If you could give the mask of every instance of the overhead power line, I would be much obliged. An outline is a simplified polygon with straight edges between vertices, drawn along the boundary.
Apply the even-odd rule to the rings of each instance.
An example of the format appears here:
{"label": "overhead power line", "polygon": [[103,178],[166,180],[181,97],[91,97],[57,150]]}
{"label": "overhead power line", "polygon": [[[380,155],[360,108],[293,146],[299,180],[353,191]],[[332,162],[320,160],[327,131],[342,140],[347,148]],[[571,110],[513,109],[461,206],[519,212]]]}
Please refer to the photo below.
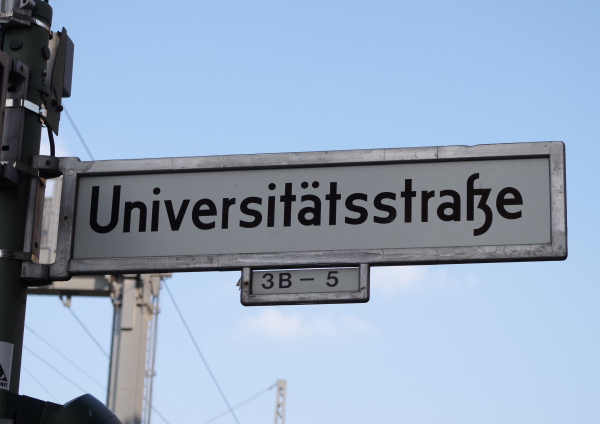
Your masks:
{"label": "overhead power line", "polygon": [[162,414],[153,406],[151,408],[153,412],[155,412],[166,424],[170,424]]}
{"label": "overhead power line", "polygon": [[[232,407],[234,410],[244,405],[257,398],[263,394],[271,390],[277,386],[277,382],[266,389],[239,403]],[[216,416],[209,420],[202,423],[203,424],[207,424],[211,423],[225,415],[229,413],[229,411],[224,411],[224,412]]]}
{"label": "overhead power line", "polygon": [[79,390],[85,393],[89,392],[86,390],[71,379],[69,378],[63,373],[47,361],[42,357],[26,346],[22,347],[42,362],[57,373],[62,377],[69,382]]}
{"label": "overhead power line", "polygon": [[30,378],[34,381],[51,397],[53,401],[57,403],[59,402],[53,394],[46,388],[44,384],[43,384],[35,377],[33,373],[29,372],[23,365],[21,368],[25,373],[29,375]]}
{"label": "overhead power line", "polygon": [[164,286],[167,290],[167,292],[181,320],[199,355],[213,382],[220,394],[228,409],[228,411],[233,417],[237,424],[240,424],[239,421],[226,397],[217,380],[200,349],[200,348],[193,335],[174,298],[169,288],[168,284],[165,282]]}
{"label": "overhead power line", "polygon": [[62,110],[64,111],[72,126],[81,142],[92,160],[96,160],[95,159],[83,137],[79,131],[67,109],[65,108]]}
{"label": "overhead power line", "polygon": [[59,355],[74,367],[104,390],[106,390],[106,386],[103,385],[83,369],[80,367],[46,340],[28,326],[26,324],[25,328],[39,339],[55,352]]}
{"label": "overhead power line", "polygon": [[88,335],[96,345],[104,354],[107,358],[110,358],[109,354],[107,353],[101,345],[87,328],[84,324],[77,316],[70,306],[65,305],[72,315]]}

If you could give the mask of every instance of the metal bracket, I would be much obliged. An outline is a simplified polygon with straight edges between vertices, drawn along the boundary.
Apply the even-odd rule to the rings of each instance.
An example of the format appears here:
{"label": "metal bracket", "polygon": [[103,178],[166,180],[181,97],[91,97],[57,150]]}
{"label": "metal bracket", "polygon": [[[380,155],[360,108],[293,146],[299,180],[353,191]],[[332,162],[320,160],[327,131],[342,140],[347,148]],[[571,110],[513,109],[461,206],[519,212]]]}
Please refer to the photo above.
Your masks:
{"label": "metal bracket", "polygon": [[[21,278],[25,279],[32,285],[44,285],[52,282],[49,277],[49,265],[42,265],[37,263],[39,258],[42,232],[43,210],[45,194],[46,182],[45,178],[32,178],[30,181],[27,213],[26,217],[23,250],[32,253],[30,258],[22,263],[21,274]],[[34,159],[34,167],[29,167],[39,174],[43,173],[38,168],[39,164],[35,161],[40,158],[37,155]]]}
{"label": "metal bracket", "polygon": [[56,134],[58,134],[60,118],[60,115],[63,110],[62,102],[63,98],[70,97],[71,92],[74,52],[74,44],[67,34],[67,30],[64,27],[61,32],[55,32],[49,42],[49,48],[51,52],[51,56],[47,63],[47,70],[45,86],[49,88],[49,96],[46,101],[47,113],[45,120],[46,125]]}
{"label": "metal bracket", "polygon": [[[22,61],[13,60],[8,68],[4,64],[3,79],[2,84],[6,84],[6,96],[5,100],[0,97],[0,108],[3,112],[4,118],[2,125],[0,156],[0,162],[12,162],[17,163],[21,162],[21,144],[23,137],[25,114],[25,103],[22,99],[27,98],[27,89],[29,77],[29,69]],[[14,166],[3,166],[0,181],[0,185],[17,185],[19,181],[19,174]],[[7,104],[13,105],[22,103],[23,107],[6,107]],[[39,113],[39,108],[33,112]]]}
{"label": "metal bracket", "polygon": [[52,282],[49,277],[49,265],[38,264],[36,255],[31,252],[17,252],[9,250],[0,249],[0,259],[9,259],[22,261],[21,278],[27,280],[29,286],[40,286],[49,284]]}
{"label": "metal bracket", "polygon": [[41,235],[41,229],[43,217],[43,208],[45,193],[45,178],[55,178],[61,175],[59,168],[59,162],[60,158],[50,156],[34,155],[32,161],[32,166],[24,166],[29,170],[31,174],[38,177],[30,181],[29,204],[26,221],[24,249],[33,252],[33,261],[31,257],[23,262],[21,272],[21,278],[27,280],[30,286],[40,286],[52,283],[54,281],[50,277],[50,265],[37,263],[37,259],[39,254]]}
{"label": "metal bracket", "polygon": [[32,24],[38,25],[50,32],[50,25],[32,16],[32,11],[35,6],[35,0],[2,0],[0,7],[0,23],[6,24],[10,22],[28,26]]}
{"label": "metal bracket", "polygon": [[65,307],[70,308],[71,306],[72,296],[69,294],[68,294],[63,297],[63,295],[58,296]]}
{"label": "metal bracket", "polygon": [[39,114],[40,118],[42,121],[46,118],[48,114],[44,104],[38,106],[34,103],[28,100],[24,99],[6,99],[6,108],[17,107],[23,107],[35,113]]}
{"label": "metal bracket", "polygon": [[52,156],[38,155],[34,155],[32,161],[32,167],[38,171],[40,177],[48,179],[60,177],[62,173],[59,168],[60,158]]}
{"label": "metal bracket", "polygon": [[9,259],[25,261],[31,261],[35,258],[34,257],[33,253],[29,252],[19,252],[10,250],[0,249],[0,259]]}
{"label": "metal bracket", "polygon": [[39,174],[39,170],[38,170],[31,166],[22,163],[16,162],[12,161],[14,162],[6,162],[0,163],[3,166],[12,168],[19,172],[38,178],[40,176]]}
{"label": "metal bracket", "polygon": [[13,166],[8,162],[4,164],[0,163],[0,185],[8,185],[17,186],[19,181],[19,171]]}
{"label": "metal bracket", "polygon": [[0,181],[0,185],[7,182],[17,185],[19,180],[19,172],[26,174],[33,177],[43,179],[56,178],[62,175],[58,167],[59,163],[59,157],[37,155],[33,157],[33,166],[22,163],[12,161],[0,163],[0,178],[5,181]]}
{"label": "metal bracket", "polygon": [[22,265],[21,274],[21,278],[27,281],[29,287],[36,286],[44,286],[52,283],[53,281],[49,276],[50,266],[46,264],[42,264],[26,261],[24,261]]}

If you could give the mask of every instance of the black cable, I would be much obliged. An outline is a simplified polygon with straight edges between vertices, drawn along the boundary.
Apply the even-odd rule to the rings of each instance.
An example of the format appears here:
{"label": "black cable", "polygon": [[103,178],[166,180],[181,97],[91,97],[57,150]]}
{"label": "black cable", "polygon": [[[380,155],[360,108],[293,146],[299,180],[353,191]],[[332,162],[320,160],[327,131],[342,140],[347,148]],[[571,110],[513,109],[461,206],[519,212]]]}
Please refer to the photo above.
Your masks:
{"label": "black cable", "polygon": [[228,401],[225,395],[217,381],[213,373],[199,347],[192,333],[179,308],[168,286],[165,281],[164,287],[166,288],[170,298],[173,303],[178,314],[199,355],[216,387],[225,403],[227,406],[229,412],[233,417],[237,424],[240,424],[238,419]]}
{"label": "black cable", "polygon": [[109,354],[108,354],[100,344],[86,327],[80,319],[79,319],[71,308],[67,306],[67,308],[71,313],[73,317],[74,317],[84,330],[97,346],[104,354],[107,358],[110,358]]}
{"label": "black cable", "polygon": [[[106,391],[108,389],[97,381],[85,371],[77,365],[71,360],[63,354],[50,343],[38,334],[28,326],[26,324],[25,328],[37,337],[49,347],[63,358],[72,365],[94,382],[101,388]],[[56,399],[52,395],[32,374],[28,372],[32,379],[37,383],[54,399]],[[170,424],[159,411],[152,406],[152,410],[160,417],[162,418],[165,423]]]}
{"label": "black cable", "polygon": [[105,386],[104,386],[96,380],[84,370],[67,357],[57,349],[49,342],[42,337],[29,327],[30,326],[25,325],[25,328],[43,342],[55,352],[68,362],[74,367],[86,376],[104,390],[107,390]]}
{"label": "black cable", "polygon": [[160,414],[158,410],[153,406],[151,406],[152,411],[156,413],[165,423],[170,424],[162,414]]}
{"label": "black cable", "polygon": [[[277,386],[277,384],[275,384],[260,392],[240,403],[234,406],[233,405],[233,409],[236,409],[253,400],[263,394],[271,390]],[[203,424],[208,424],[216,420],[229,413],[229,411],[225,411],[209,420],[202,423]]]}
{"label": "black cable", "polygon": [[23,366],[21,368],[24,372],[28,374],[30,378],[38,384],[54,401],[54,402],[58,403],[59,402],[56,398],[36,377]]}
{"label": "black cable", "polygon": [[95,159],[90,150],[79,131],[72,118],[68,112],[66,108],[62,109],[65,113],[70,122],[79,138],[86,150],[88,154],[92,160],[96,160]]}
{"label": "black cable", "polygon": [[51,128],[49,127],[47,127],[48,132],[48,136],[50,147],[50,156],[55,157],[55,142],[53,132]]}
{"label": "black cable", "polygon": [[27,347],[25,345],[23,348],[42,362],[61,376],[66,380],[76,387],[76,388],[85,393],[87,393],[87,391],[72,380],[64,375],[64,374],[39,355]]}

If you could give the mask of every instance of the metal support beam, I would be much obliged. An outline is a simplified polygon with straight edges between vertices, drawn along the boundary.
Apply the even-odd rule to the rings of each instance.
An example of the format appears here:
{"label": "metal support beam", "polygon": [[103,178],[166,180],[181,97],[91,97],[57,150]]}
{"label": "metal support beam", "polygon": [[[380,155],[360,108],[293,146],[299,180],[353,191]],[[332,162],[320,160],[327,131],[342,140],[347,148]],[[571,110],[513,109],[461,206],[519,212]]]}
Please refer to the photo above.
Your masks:
{"label": "metal support beam", "polygon": [[275,407],[275,419],[274,424],[285,424],[286,397],[287,385],[286,380],[277,380],[276,406]]}
{"label": "metal support beam", "polygon": [[65,282],[54,282],[48,285],[37,287],[28,287],[28,294],[64,296],[82,296],[105,297],[111,297],[113,294],[113,288],[112,283],[113,277],[109,276],[81,276]]}
{"label": "metal support beam", "polygon": [[128,275],[116,278],[115,287],[115,295],[113,299],[115,308],[107,406],[119,417],[123,424],[135,424],[148,423],[150,415],[152,386],[152,378],[154,374],[154,359],[156,326],[161,276],[157,275]]}

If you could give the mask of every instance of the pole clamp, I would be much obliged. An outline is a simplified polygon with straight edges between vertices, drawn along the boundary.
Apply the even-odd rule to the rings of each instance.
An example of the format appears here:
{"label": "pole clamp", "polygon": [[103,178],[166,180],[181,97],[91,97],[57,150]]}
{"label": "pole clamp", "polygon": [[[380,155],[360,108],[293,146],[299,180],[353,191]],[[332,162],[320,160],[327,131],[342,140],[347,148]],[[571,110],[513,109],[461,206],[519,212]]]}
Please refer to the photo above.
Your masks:
{"label": "pole clamp", "polygon": [[9,259],[25,261],[33,261],[34,259],[34,255],[30,252],[18,252],[10,250],[0,249],[0,259]]}
{"label": "pole clamp", "polygon": [[17,161],[0,161],[0,186],[5,185],[17,185],[19,180],[19,172],[38,179],[41,185],[45,188],[46,186],[45,180],[58,177],[62,175],[59,169],[59,164],[60,158],[49,156],[34,155],[32,165],[28,165]]}
{"label": "pole clamp", "polygon": [[8,108],[15,107],[22,107],[35,113],[39,115],[42,120],[47,117],[47,111],[44,104],[40,105],[36,105],[36,104],[28,100],[24,99],[6,99],[6,105],[4,105]]}
{"label": "pole clamp", "polygon": [[47,23],[39,19],[29,16],[19,14],[12,12],[8,13],[0,13],[0,22],[5,23],[11,22],[11,21],[26,25],[31,24],[37,25],[50,32],[51,28]]}
{"label": "pole clamp", "polygon": [[35,0],[1,0],[0,5],[0,23],[15,23],[28,26],[32,24],[39,26],[50,32],[50,25],[42,20],[36,18],[32,16],[34,7],[35,9]]}
{"label": "pole clamp", "polygon": [[1,165],[4,165],[9,166],[21,172],[37,178],[41,177],[40,176],[40,171],[37,169],[31,166],[22,163],[11,161],[8,161],[4,162],[0,162]]}

